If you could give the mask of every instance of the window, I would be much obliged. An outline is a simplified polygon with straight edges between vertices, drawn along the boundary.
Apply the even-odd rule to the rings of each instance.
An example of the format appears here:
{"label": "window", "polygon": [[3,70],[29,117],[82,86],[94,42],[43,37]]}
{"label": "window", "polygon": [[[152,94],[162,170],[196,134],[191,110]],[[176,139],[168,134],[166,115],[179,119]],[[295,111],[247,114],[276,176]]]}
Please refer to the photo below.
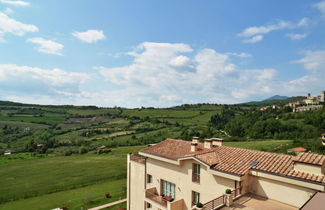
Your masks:
{"label": "window", "polygon": [[148,209],[152,208],[152,205],[151,204],[147,202],[146,205],[147,210]]}
{"label": "window", "polygon": [[192,204],[195,205],[200,202],[200,193],[193,191],[192,192]]}
{"label": "window", "polygon": [[147,175],[147,181],[148,185],[150,183],[152,183],[152,175],[148,174]]}
{"label": "window", "polygon": [[194,162],[192,172],[192,181],[195,182],[200,183],[200,166],[199,164],[195,164]]}
{"label": "window", "polygon": [[175,199],[175,184],[169,182],[164,180],[162,180],[162,195],[166,196],[170,196],[171,198]]}

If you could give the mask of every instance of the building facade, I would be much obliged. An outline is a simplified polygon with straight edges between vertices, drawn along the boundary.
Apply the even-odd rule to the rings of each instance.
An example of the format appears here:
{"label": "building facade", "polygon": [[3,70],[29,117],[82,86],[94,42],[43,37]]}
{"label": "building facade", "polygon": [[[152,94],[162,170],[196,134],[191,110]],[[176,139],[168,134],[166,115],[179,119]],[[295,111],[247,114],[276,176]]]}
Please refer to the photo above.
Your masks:
{"label": "building facade", "polygon": [[139,152],[139,156],[128,154],[128,179],[127,206],[129,210],[142,210],[146,209],[155,210],[186,210],[193,209],[198,202],[202,203],[205,209],[212,209],[225,204],[224,194],[226,189],[230,189],[234,198],[250,193],[284,203],[297,208],[303,205],[315,192],[324,191],[325,181],[325,156],[308,153],[301,153],[295,156],[250,150],[223,146],[223,139],[208,139],[199,144],[198,138],[193,138],[192,142],[172,139],[168,139]]}

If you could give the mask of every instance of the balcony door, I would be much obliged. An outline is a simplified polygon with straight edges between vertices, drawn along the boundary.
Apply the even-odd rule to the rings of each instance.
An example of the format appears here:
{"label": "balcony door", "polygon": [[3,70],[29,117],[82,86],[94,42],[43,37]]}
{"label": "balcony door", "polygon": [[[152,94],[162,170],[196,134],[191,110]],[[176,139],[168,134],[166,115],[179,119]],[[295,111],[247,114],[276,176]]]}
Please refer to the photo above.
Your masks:
{"label": "balcony door", "polygon": [[162,195],[171,197],[171,198],[175,199],[175,184],[172,183],[164,180],[162,180]]}

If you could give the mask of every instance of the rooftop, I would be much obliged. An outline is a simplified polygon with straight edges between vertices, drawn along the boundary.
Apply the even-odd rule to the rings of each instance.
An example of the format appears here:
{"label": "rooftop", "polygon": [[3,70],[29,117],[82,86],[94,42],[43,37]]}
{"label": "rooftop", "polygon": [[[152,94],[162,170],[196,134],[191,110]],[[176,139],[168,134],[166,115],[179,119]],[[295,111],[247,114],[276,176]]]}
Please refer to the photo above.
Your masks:
{"label": "rooftop", "polygon": [[155,145],[142,150],[141,152],[174,160],[177,160],[181,158],[192,157],[208,165],[211,169],[240,176],[244,175],[249,172],[249,169],[286,177],[325,185],[325,176],[298,171],[295,171],[293,166],[295,162],[299,162],[317,165],[321,165],[325,159],[324,155],[309,153],[301,153],[296,156],[253,150],[222,146],[217,146],[210,149],[205,149],[203,144],[198,143],[196,152],[191,152],[190,145],[191,147],[191,142],[182,140],[171,139],[167,139]]}
{"label": "rooftop", "polygon": [[255,195],[249,194],[246,195],[234,201],[234,204],[230,207],[224,207],[220,209],[223,210],[249,210],[258,210],[262,209],[267,210],[296,210],[297,208],[288,205],[269,199]]}

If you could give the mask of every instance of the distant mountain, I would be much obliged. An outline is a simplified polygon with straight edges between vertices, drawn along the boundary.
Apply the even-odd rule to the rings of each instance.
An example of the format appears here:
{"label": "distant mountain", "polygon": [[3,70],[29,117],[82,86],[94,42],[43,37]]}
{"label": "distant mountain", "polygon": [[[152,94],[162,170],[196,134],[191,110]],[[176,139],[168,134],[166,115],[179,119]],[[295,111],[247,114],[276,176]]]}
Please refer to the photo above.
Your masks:
{"label": "distant mountain", "polygon": [[290,97],[285,96],[275,95],[271,97],[264,100],[262,101],[267,101],[282,100],[287,99]]}

